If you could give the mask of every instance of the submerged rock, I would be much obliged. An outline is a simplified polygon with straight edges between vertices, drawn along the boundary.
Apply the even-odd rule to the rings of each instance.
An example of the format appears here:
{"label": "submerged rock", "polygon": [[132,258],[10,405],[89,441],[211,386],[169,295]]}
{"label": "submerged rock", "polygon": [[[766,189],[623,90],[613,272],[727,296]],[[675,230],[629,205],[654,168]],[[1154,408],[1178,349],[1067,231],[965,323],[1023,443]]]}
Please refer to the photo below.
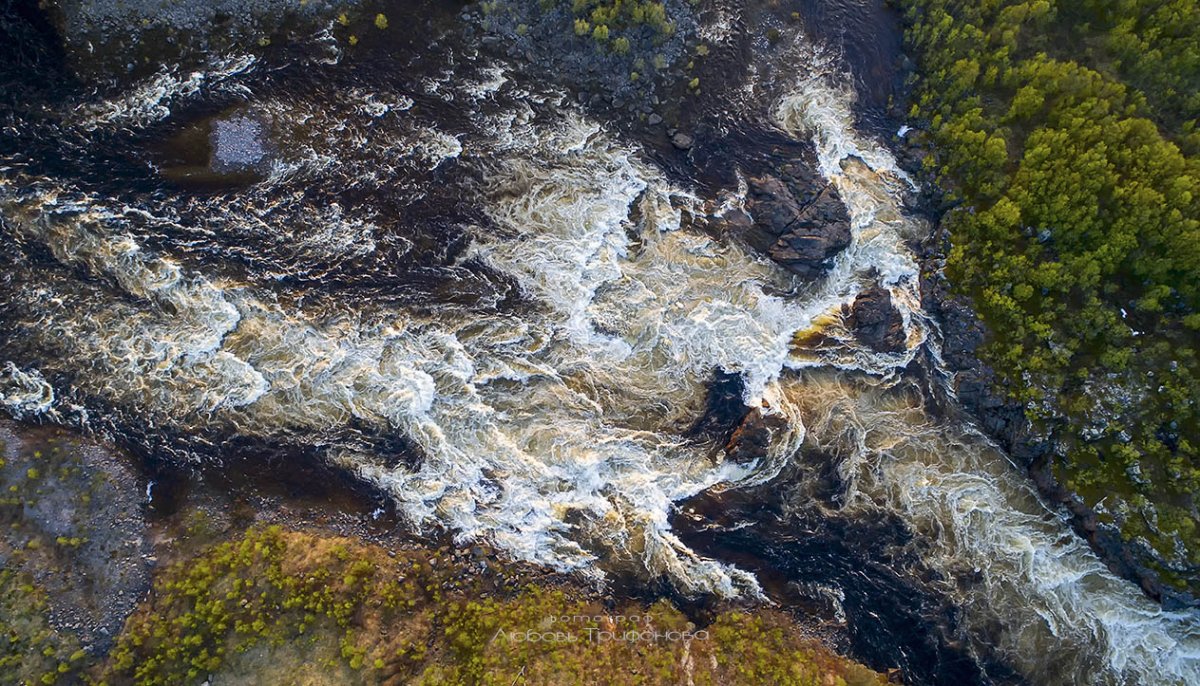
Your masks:
{"label": "submerged rock", "polygon": [[877,352],[896,353],[906,350],[906,335],[901,314],[893,304],[890,292],[879,285],[875,285],[859,294],[852,305],[842,307],[847,326],[859,340]]}
{"label": "submerged rock", "polygon": [[216,119],[212,121],[210,138],[211,154],[210,168],[216,173],[239,172],[257,169],[267,159],[268,149],[266,130],[262,123],[253,117],[238,114],[225,119]]}
{"label": "submerged rock", "polygon": [[704,413],[685,434],[691,438],[706,438],[720,445],[726,444],[747,415],[748,409],[743,399],[745,388],[744,380],[740,374],[717,370],[708,386]]}
{"label": "submerged rock", "polygon": [[831,267],[833,259],[851,243],[850,217],[833,186],[826,186],[806,203],[798,201],[792,191],[778,178],[767,176],[751,180],[748,208],[753,217],[753,228],[746,237],[751,246],[769,255],[772,259],[796,273],[808,276],[815,276]]}
{"label": "submerged rock", "polygon": [[716,449],[709,456],[719,461],[722,451],[725,458],[740,464],[747,464],[765,456],[776,431],[785,430],[788,424],[781,416],[764,412],[764,408],[752,408],[747,406],[743,398],[745,389],[744,382],[740,374],[717,371],[709,385],[704,413],[690,428],[686,434],[689,438],[713,440]]}
{"label": "submerged rock", "polygon": [[215,116],[203,118],[183,126],[176,134],[164,141],[157,151],[160,162],[158,166],[164,176],[174,181],[193,186],[224,186],[255,182],[264,175],[278,151],[268,122],[245,108],[240,107]]}
{"label": "submerged rock", "polygon": [[679,150],[687,150],[691,148],[693,144],[693,138],[687,134],[681,133],[675,133],[671,139],[672,145]]}

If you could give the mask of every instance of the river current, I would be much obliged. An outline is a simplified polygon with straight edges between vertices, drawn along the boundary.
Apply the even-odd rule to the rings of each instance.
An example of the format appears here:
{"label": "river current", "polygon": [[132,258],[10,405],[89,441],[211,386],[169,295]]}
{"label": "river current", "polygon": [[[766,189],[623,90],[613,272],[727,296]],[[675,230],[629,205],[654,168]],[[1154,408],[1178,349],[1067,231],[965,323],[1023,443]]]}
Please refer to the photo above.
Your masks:
{"label": "river current", "polygon": [[[250,55],[227,55],[196,71],[168,68],[115,93],[76,96],[45,121],[6,131],[25,152],[0,159],[0,306],[0,404],[18,418],[79,426],[175,462],[216,461],[236,439],[291,447],[350,472],[390,498],[409,527],[449,531],[458,541],[487,540],[510,556],[604,582],[615,575],[668,582],[679,593],[764,599],[769,595],[757,575],[736,561],[698,553],[671,526],[678,503],[705,492],[773,488],[803,501],[806,490],[779,484],[802,449],[831,455],[842,493],[827,516],[851,522],[896,518],[910,535],[898,544],[934,574],[918,589],[960,612],[966,657],[1004,669],[980,668],[979,679],[1044,684],[1200,683],[1200,618],[1164,610],[1108,570],[1058,513],[1041,504],[1022,471],[957,413],[926,410],[930,393],[954,401],[939,355],[937,325],[922,309],[914,245],[930,229],[905,203],[917,188],[878,135],[857,129],[855,80],[839,53],[797,33],[784,53],[789,69],[743,83],[729,102],[750,129],[814,150],[819,173],[838,189],[852,220],[852,242],[822,279],[801,278],[710,229],[746,202],[746,181],[737,173],[724,189],[689,180],[555,86],[533,82],[504,60],[464,50],[440,67],[375,78],[342,74],[338,54],[323,56],[316,76],[291,80]],[[136,151],[184,120],[233,106],[269,122],[281,142],[265,175],[247,187],[200,192],[146,181],[161,169],[114,152],[124,172],[108,176],[48,158],[96,145]],[[690,435],[716,373],[739,377],[743,404],[786,422],[761,458],[746,465],[714,458],[713,446]],[[905,351],[883,355],[864,346],[845,328],[841,309],[875,281],[888,289],[905,322]],[[877,667],[906,664],[904,654],[862,655]],[[835,600],[852,578],[824,579]]]}

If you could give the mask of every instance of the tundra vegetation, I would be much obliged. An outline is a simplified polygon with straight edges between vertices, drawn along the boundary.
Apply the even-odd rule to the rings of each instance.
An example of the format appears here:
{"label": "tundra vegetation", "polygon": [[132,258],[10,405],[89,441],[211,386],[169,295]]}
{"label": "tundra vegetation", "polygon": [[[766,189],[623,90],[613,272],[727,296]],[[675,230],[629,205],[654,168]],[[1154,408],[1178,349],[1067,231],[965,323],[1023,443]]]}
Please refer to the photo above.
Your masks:
{"label": "tundra vegetation", "polygon": [[[842,658],[801,635],[788,615],[770,610],[728,610],[717,613],[710,624],[699,628],[666,600],[648,606],[630,601],[613,609],[569,586],[491,584],[484,575],[463,574],[462,567],[423,551],[391,552],[356,539],[330,537],[262,525],[160,569],[151,595],[129,619],[109,656],[88,656],[48,627],[38,612],[44,602],[29,580],[0,573],[0,586],[9,609],[0,666],[17,665],[32,683],[197,684],[214,677],[235,683],[494,684],[636,684],[676,684],[689,674],[693,683],[853,685],[887,683],[881,675]],[[658,631],[661,639],[626,640],[629,632]]]}
{"label": "tundra vegetation", "polygon": [[908,44],[917,61],[910,117],[918,122],[926,145],[925,169],[945,192],[943,224],[952,238],[945,273],[959,293],[969,296],[990,334],[980,356],[994,370],[996,391],[1024,405],[1029,419],[1059,447],[1053,467],[1058,478],[1129,540],[1156,550],[1152,565],[1165,581],[1182,589],[1200,590],[1200,538],[1195,494],[1200,486],[1200,436],[1200,151],[1200,3],[1189,0],[899,0],[906,13]]}

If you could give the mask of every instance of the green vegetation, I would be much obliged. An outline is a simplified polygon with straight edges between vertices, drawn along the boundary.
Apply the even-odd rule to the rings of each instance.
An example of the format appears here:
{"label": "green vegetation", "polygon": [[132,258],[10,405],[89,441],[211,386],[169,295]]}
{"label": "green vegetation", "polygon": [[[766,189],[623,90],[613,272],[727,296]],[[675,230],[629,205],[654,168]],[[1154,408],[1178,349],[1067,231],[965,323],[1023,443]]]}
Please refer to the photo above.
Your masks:
{"label": "green vegetation", "polygon": [[[703,636],[679,611],[663,601],[649,607],[631,603],[616,611],[561,590],[535,586],[512,590],[485,590],[484,579],[466,576],[452,566],[410,551],[393,557],[380,548],[349,539],[329,538],[256,526],[239,539],[212,546],[197,557],[164,568],[151,599],[130,619],[108,661],[90,672],[96,682],[110,684],[196,684],[211,674],[226,675],[238,683],[340,683],[498,684],[677,684],[688,669],[695,684],[737,684],[843,685],[885,683],[878,674],[840,658],[799,636],[789,617],[770,611],[721,613]],[[664,634],[663,640],[602,639],[598,632],[646,631],[648,626]],[[694,632],[691,640],[665,638],[668,632]],[[533,642],[525,631],[551,637]]]}
{"label": "green vegetation", "polygon": [[80,650],[77,640],[68,633],[59,633],[47,621],[48,607],[44,590],[36,586],[28,576],[9,569],[0,569],[0,682],[16,684],[43,685],[77,683],[81,677],[81,670],[87,663],[88,654]]}
{"label": "green vegetation", "polygon": [[[534,15],[521,14],[537,24],[547,18],[554,23],[560,21],[564,12],[569,18],[568,31],[572,30],[577,37],[591,37],[598,46],[606,46],[608,51],[621,56],[628,54],[634,46],[646,43],[658,44],[674,35],[677,27],[670,19],[665,4],[646,0],[541,0],[535,8],[508,4],[500,0],[486,0],[479,5],[485,17],[497,17],[505,13],[521,13],[532,11]],[[530,23],[523,22],[517,27],[525,26],[525,31],[517,31],[518,35],[524,36],[530,32]]]}
{"label": "green vegetation", "polygon": [[572,0],[571,5],[572,13],[580,20],[586,21],[596,28],[602,27],[615,33],[628,31],[643,26],[648,27],[654,35],[664,37],[672,35],[675,31],[675,26],[668,18],[665,5],[660,2],[637,0]]}
{"label": "green vegetation", "polygon": [[911,116],[920,120],[932,152],[924,163],[946,194],[945,224],[954,242],[945,272],[958,291],[970,296],[992,335],[980,355],[996,370],[1001,392],[1025,404],[1030,418],[1062,441],[1067,453],[1055,467],[1061,480],[1120,527],[1127,538],[1144,537],[1164,560],[1159,570],[1167,581],[1200,591],[1200,519],[1193,494],[1200,488],[1200,407],[1200,156],[1200,3],[1195,0],[899,0],[907,12],[909,45],[919,62]]}

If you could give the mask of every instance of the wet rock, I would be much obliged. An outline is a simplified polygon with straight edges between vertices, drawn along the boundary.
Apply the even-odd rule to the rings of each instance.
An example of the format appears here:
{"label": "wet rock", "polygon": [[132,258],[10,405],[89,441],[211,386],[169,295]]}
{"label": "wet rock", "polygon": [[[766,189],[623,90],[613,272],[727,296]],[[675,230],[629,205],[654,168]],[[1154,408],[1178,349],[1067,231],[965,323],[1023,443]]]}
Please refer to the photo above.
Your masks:
{"label": "wet rock", "polygon": [[768,176],[750,180],[749,209],[754,219],[753,229],[746,237],[751,246],[767,254],[773,259],[796,273],[814,276],[828,269],[832,264],[833,258],[850,244],[851,236],[849,216],[836,191],[832,186],[826,186],[806,203],[799,202],[791,189],[778,178]]}
{"label": "wet rock", "polygon": [[648,124],[652,126],[657,126],[663,122],[663,118],[659,114],[655,113],[651,113],[647,120]]}
{"label": "wet rock", "polygon": [[748,408],[744,400],[745,385],[741,375],[718,370],[709,384],[704,413],[685,434],[690,438],[712,440],[716,448],[711,456],[716,460],[722,451],[725,458],[740,464],[749,463],[764,456],[776,431],[786,428],[787,423],[781,416],[764,412],[763,408]]}
{"label": "wet rock", "polygon": [[262,178],[277,152],[268,123],[243,106],[214,116],[202,118],[183,127],[173,136],[164,141],[156,152],[160,162],[157,166],[166,178],[189,185],[208,186],[224,186],[251,183]]}
{"label": "wet rock", "polygon": [[695,422],[686,435],[691,438],[705,437],[721,445],[727,443],[734,432],[746,417],[748,410],[743,399],[745,385],[741,375],[718,370],[708,385],[704,414]]}
{"label": "wet rock", "polygon": [[903,352],[906,348],[906,335],[901,314],[893,304],[890,292],[881,286],[876,285],[858,294],[852,306],[843,306],[843,313],[847,326],[859,340],[877,352],[894,353]]}
{"label": "wet rock", "polygon": [[768,238],[777,238],[787,233],[803,214],[803,208],[783,181],[775,177],[762,177],[750,180],[749,208],[754,217],[756,227]]}
{"label": "wet rock", "polygon": [[786,421],[778,415],[765,413],[761,408],[755,408],[746,414],[741,423],[734,431],[725,447],[726,458],[738,464],[747,464],[765,456],[775,432],[785,429],[787,425]]}
{"label": "wet rock", "polygon": [[750,216],[740,209],[734,209],[727,212],[721,216],[721,222],[720,226],[725,233],[745,239],[750,236],[754,230],[754,221]]}

